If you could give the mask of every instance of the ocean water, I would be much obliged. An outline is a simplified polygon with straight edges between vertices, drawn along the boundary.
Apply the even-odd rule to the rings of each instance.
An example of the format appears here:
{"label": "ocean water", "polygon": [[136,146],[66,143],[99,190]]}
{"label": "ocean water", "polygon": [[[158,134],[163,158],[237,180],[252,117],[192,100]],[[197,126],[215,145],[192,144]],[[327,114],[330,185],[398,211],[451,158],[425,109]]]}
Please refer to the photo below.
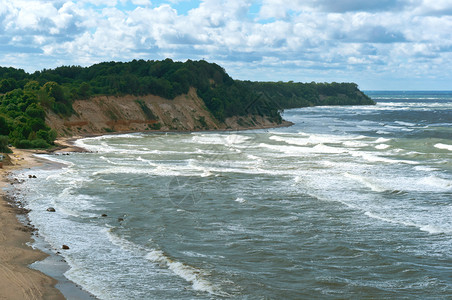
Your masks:
{"label": "ocean water", "polygon": [[[56,250],[63,244],[70,246],[70,250],[59,250],[72,268],[64,275],[101,299],[342,299],[452,299],[452,92],[367,92],[378,103],[374,106],[318,107],[288,110],[283,117],[295,123],[292,127],[256,131],[112,135],[78,140],[76,144],[92,152],[57,156],[45,155],[47,159],[63,164],[61,168],[34,169],[20,174],[26,180],[18,189],[31,211],[30,218],[42,237]],[[47,207],[55,207],[56,213],[46,212]],[[28,179],[29,174],[37,175],[37,179]]]}

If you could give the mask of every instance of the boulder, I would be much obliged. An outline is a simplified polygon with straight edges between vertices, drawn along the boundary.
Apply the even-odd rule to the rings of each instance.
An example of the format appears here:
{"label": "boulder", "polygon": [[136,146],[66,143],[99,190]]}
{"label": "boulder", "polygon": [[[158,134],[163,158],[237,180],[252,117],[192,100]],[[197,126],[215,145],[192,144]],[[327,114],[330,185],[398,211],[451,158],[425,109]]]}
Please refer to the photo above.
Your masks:
{"label": "boulder", "polygon": [[69,250],[70,249],[69,246],[65,245],[62,245],[62,249],[65,250]]}
{"label": "boulder", "polygon": [[46,209],[48,210],[46,211],[51,212],[55,212],[55,208],[51,207],[50,207]]}

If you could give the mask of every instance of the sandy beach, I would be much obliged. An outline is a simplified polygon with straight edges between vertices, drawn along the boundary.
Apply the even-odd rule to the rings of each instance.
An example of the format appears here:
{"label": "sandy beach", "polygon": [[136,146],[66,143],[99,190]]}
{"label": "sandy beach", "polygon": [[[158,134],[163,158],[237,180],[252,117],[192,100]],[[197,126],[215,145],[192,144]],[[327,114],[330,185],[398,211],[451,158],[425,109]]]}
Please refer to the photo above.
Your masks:
{"label": "sandy beach", "polygon": [[17,218],[18,214],[25,213],[7,201],[4,188],[10,184],[7,179],[7,174],[12,171],[22,168],[26,168],[38,166],[39,162],[32,156],[34,152],[20,150],[16,150],[10,155],[13,165],[5,166],[0,169],[0,299],[64,299],[63,294],[59,290],[55,288],[56,280],[28,267],[31,263],[46,258],[46,254],[38,250],[33,249],[26,244],[32,241],[31,234],[33,229],[19,222]]}

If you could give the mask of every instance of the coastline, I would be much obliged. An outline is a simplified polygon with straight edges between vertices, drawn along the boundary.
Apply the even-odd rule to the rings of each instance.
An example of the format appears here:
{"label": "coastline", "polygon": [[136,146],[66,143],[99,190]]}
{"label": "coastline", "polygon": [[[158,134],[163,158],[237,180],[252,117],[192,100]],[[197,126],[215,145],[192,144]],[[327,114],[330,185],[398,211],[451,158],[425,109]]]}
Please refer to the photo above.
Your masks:
{"label": "coastline", "polygon": [[45,259],[48,255],[43,252],[32,248],[29,244],[33,241],[31,235],[34,229],[29,225],[24,225],[18,220],[17,215],[22,214],[27,214],[26,210],[17,207],[12,201],[8,201],[4,188],[10,184],[7,177],[11,171],[38,166],[39,162],[33,157],[33,153],[28,151],[16,150],[12,157],[12,166],[4,166],[0,171],[0,257],[1,261],[0,268],[0,299],[65,299],[62,293],[55,287],[57,280],[29,267],[33,262]]}
{"label": "coastline", "polygon": [[49,153],[46,151],[14,149],[10,156],[12,165],[7,165],[0,169],[0,299],[49,299],[53,300],[66,299],[94,299],[96,298],[63,276],[69,267],[63,258],[54,252],[39,235],[36,230],[27,219],[27,212],[5,189],[14,189],[14,184],[20,184],[20,181],[12,180],[8,178],[11,173],[26,169],[43,167],[48,161],[34,156],[34,154]]}
{"label": "coastline", "polygon": [[[0,170],[0,279],[0,299],[95,299],[95,297],[64,277],[64,273],[70,268],[60,256],[51,249],[39,235],[34,233],[35,229],[30,223],[24,224],[23,220],[27,220],[28,211],[20,206],[4,189],[20,182],[11,181],[8,177],[10,173],[41,166],[50,161],[35,157],[34,154],[82,152],[87,150],[74,145],[75,141],[82,138],[107,135],[115,135],[142,132],[140,131],[119,131],[108,133],[95,133],[59,138],[54,142],[58,147],[48,151],[13,149],[13,153],[9,155],[11,159],[11,165],[4,165]],[[257,130],[291,126],[293,123],[285,121],[281,124],[270,126],[244,127],[232,129],[214,130],[198,130],[202,132],[229,132],[236,131]],[[189,131],[174,130],[169,131],[147,131],[143,133],[181,132],[199,132]],[[22,219],[19,215],[25,215]],[[31,244],[37,246],[32,248]]]}

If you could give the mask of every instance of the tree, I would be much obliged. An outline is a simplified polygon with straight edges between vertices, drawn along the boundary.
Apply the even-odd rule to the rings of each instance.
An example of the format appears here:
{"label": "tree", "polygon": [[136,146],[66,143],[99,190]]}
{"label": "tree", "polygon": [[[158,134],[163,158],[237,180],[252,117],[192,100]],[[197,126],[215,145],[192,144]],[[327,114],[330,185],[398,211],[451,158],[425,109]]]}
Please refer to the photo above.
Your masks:
{"label": "tree", "polygon": [[9,153],[13,152],[9,149],[8,144],[9,146],[8,137],[9,136],[4,135],[0,135],[0,152],[3,153]]}
{"label": "tree", "polygon": [[91,87],[87,82],[83,82],[80,86],[78,90],[78,96],[82,99],[88,99],[91,94]]}
{"label": "tree", "polygon": [[0,82],[0,93],[6,93],[13,90],[17,88],[17,84],[16,80],[12,78],[7,78],[9,79],[2,79]]}
{"label": "tree", "polygon": [[9,133],[9,127],[6,118],[4,116],[0,115],[0,135],[8,135]]}
{"label": "tree", "polygon": [[27,82],[24,87],[24,90],[33,91],[38,91],[40,88],[39,82],[34,80],[31,80]]}

